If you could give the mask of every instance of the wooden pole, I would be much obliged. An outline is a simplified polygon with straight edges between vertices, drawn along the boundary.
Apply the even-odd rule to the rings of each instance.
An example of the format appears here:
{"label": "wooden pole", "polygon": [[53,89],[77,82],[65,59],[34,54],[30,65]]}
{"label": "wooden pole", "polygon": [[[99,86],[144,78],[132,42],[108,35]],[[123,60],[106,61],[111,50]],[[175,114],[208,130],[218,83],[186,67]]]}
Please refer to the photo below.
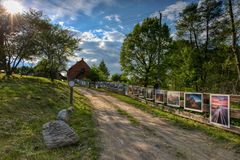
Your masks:
{"label": "wooden pole", "polygon": [[72,108],[73,106],[73,87],[70,87],[70,104]]}

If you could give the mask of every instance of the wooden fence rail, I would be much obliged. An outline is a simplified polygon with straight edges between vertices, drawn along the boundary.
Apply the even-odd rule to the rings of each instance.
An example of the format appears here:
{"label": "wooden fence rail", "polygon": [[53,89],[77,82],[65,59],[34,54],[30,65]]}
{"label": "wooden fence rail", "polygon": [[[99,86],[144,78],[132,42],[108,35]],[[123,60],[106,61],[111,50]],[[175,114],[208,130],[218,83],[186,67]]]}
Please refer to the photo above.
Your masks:
{"label": "wooden fence rail", "polygon": [[[161,109],[166,112],[169,112],[176,115],[186,118],[191,119],[195,121],[209,125],[214,125],[212,124],[211,124],[209,119],[210,105],[210,94],[212,93],[202,93],[203,97],[203,112],[196,114],[196,112],[193,112],[182,109],[184,108],[184,93],[186,92],[180,92],[180,107],[171,107],[167,105],[167,94],[164,94],[164,103],[160,104],[156,103],[155,102],[154,98],[150,98],[146,97],[147,88],[135,86],[131,86],[127,87],[123,85],[122,84],[119,88],[117,84],[103,85],[89,84],[88,87],[102,87],[112,91],[118,92],[118,93],[129,96],[142,102],[144,102],[150,104],[154,107],[158,107],[160,105],[162,106]],[[230,118],[239,119],[240,119],[240,109],[230,107]],[[230,95],[230,106],[233,105],[240,105],[240,95]],[[232,132],[240,135],[240,127],[236,126],[230,125],[230,128],[220,127],[224,130]]]}

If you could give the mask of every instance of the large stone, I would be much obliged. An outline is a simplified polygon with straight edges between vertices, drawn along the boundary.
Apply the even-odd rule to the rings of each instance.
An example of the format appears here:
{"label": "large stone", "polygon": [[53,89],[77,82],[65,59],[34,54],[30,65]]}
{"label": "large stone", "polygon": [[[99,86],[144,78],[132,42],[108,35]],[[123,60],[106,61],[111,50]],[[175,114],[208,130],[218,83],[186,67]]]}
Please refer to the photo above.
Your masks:
{"label": "large stone", "polygon": [[59,112],[57,116],[57,120],[61,120],[67,122],[69,118],[68,112],[67,109],[64,109],[60,111]]}
{"label": "large stone", "polygon": [[42,132],[44,141],[48,149],[55,148],[65,146],[77,143],[79,139],[78,135],[77,135],[71,127],[63,121],[59,120],[55,120],[57,121],[52,121],[47,123],[43,125],[43,130]]}

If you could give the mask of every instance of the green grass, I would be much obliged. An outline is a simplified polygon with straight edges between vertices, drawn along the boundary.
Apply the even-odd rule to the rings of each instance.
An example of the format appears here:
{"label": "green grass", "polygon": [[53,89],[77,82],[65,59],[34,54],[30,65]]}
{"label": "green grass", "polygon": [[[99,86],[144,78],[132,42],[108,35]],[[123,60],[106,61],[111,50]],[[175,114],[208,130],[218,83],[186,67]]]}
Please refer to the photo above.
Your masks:
{"label": "green grass", "polygon": [[69,88],[66,83],[59,81],[54,81],[54,84],[49,80],[44,78],[27,76],[21,77],[17,75],[8,78],[1,74],[0,75],[0,151],[0,159],[12,160],[13,159],[31,159],[38,160],[47,159],[51,160],[80,159],[97,159],[99,154],[99,148],[96,142],[96,135],[95,124],[92,117],[92,112],[90,104],[86,98],[75,91],[74,94],[74,104],[75,110],[71,115],[69,125],[76,131],[80,138],[79,143],[73,146],[64,147],[56,149],[47,150],[43,142],[42,133],[42,125],[48,121],[55,120],[57,114],[61,109],[69,107]]}
{"label": "green grass", "polygon": [[134,117],[125,111],[119,108],[118,107],[117,111],[120,115],[125,116],[128,118],[128,119],[132,124],[137,126],[140,125],[140,122]]}
{"label": "green grass", "polygon": [[237,144],[238,147],[240,147],[240,136],[223,130],[222,129],[207,125],[196,122],[192,120],[180,117],[167,112],[165,112],[158,108],[150,106],[144,103],[138,101],[132,98],[115,93],[111,92],[107,92],[111,95],[119,99],[120,100],[132,105],[146,112],[158,117],[163,118],[167,120],[169,120],[174,123],[173,124],[178,126],[182,128],[189,129],[196,129],[204,132],[214,139],[219,140],[225,140],[234,144]]}

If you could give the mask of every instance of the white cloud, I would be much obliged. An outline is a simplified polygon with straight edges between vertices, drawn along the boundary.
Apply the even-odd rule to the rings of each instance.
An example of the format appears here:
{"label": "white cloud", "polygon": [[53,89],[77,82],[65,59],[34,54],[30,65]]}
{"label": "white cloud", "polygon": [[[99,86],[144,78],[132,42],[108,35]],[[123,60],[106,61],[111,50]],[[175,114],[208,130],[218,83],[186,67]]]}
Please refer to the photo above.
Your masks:
{"label": "white cloud", "polygon": [[109,21],[113,21],[113,20],[120,23],[121,21],[120,16],[116,14],[114,14],[106,16],[103,18]]}
{"label": "white cloud", "polygon": [[90,62],[95,62],[99,61],[95,58],[93,59],[91,59]]}
{"label": "white cloud", "polygon": [[174,40],[178,39],[177,38],[177,37],[176,33],[173,33],[169,36]]}
{"label": "white cloud", "polygon": [[121,25],[118,25],[118,27],[122,30],[125,28]]}
{"label": "white cloud", "polygon": [[97,36],[97,35],[90,31],[88,32],[83,32],[80,38],[83,40],[81,41],[96,41],[97,42],[102,40]]}
{"label": "white cloud", "polygon": [[[181,1],[177,1],[177,2],[173,4],[168,6],[162,11],[161,10],[162,15],[171,21],[172,21],[176,20],[180,12],[182,12],[182,10],[186,7],[188,3],[186,2]],[[159,17],[159,12],[156,12],[152,14],[151,17]]]}
{"label": "white cloud", "polygon": [[[111,74],[116,73],[120,73],[120,68],[119,59],[120,55],[119,55],[123,39],[124,39],[124,34],[118,31],[114,30],[95,29],[97,30],[90,30],[86,32],[77,31],[78,38],[82,40],[79,46],[82,50],[77,52],[75,57],[70,57],[71,63],[69,64],[74,64],[83,57],[86,62],[90,65],[96,64],[98,64],[99,60],[103,59],[106,63],[111,73]],[[76,30],[73,27],[72,30]]]}
{"label": "white cloud", "polygon": [[68,1],[70,0],[52,1],[47,0],[37,1],[31,1],[30,5],[28,0],[23,0],[23,5],[29,8],[34,8],[39,10],[43,10],[44,14],[51,15],[50,17],[52,20],[56,20],[56,19],[65,17],[69,17],[70,20],[75,20],[79,13],[80,12],[86,15],[91,16],[94,9],[98,6],[102,4],[107,5],[111,5],[115,3],[115,0],[74,0]]}
{"label": "white cloud", "polygon": [[113,41],[122,42],[123,41],[125,36],[121,33],[115,30],[116,31],[107,31],[103,32],[103,36],[104,34],[103,39],[106,41],[110,41],[115,42]]}
{"label": "white cloud", "polygon": [[64,22],[62,21],[61,20],[58,24],[61,26],[64,26]]}

